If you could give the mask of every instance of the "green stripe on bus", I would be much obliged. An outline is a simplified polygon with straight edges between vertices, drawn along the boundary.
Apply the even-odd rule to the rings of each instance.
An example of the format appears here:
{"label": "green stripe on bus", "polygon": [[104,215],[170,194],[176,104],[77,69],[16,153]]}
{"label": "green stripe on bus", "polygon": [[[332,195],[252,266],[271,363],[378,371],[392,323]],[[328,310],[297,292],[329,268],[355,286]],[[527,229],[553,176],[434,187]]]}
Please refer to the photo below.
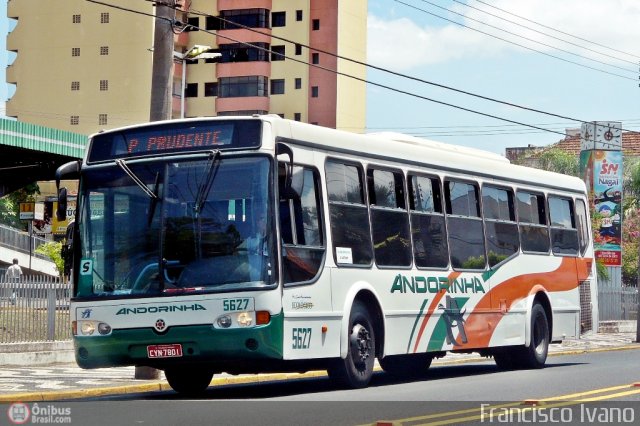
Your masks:
{"label": "green stripe on bus", "polygon": [[416,329],[418,325],[419,321],[423,314],[425,308],[428,302],[428,299],[425,299],[423,302],[421,307],[419,313],[416,318],[413,326],[407,348],[407,353],[409,353],[412,340]]}

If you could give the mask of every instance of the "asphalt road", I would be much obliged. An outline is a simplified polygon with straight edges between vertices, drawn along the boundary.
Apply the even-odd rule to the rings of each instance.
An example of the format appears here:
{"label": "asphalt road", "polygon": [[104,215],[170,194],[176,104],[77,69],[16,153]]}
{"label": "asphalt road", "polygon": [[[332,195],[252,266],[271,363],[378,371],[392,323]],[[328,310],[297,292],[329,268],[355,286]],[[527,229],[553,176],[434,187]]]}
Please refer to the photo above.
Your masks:
{"label": "asphalt road", "polygon": [[[371,424],[384,420],[400,425],[430,424],[517,423],[518,418],[498,416],[516,415],[511,410],[522,410],[524,424],[528,424],[537,413],[536,424],[559,420],[574,424],[621,423],[640,421],[640,385],[640,361],[640,350],[634,349],[549,357],[547,367],[541,370],[499,371],[492,361],[433,367],[424,379],[405,381],[394,379],[383,373],[376,374],[369,388],[358,390],[337,389],[327,378],[311,378],[275,383],[219,386],[209,389],[199,400],[185,399],[172,392],[152,392],[87,399],[80,402],[41,403],[71,408],[73,424],[141,424],[156,425],[197,424],[236,425],[262,424],[273,425],[344,425]],[[545,411],[548,417],[540,419]],[[556,417],[549,419],[549,412]]]}

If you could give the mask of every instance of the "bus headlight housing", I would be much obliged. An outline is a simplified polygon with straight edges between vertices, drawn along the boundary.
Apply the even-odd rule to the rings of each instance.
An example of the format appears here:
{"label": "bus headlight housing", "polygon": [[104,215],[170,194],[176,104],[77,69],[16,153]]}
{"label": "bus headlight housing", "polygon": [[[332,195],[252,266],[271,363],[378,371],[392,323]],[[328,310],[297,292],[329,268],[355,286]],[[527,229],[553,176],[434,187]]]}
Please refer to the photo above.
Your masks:
{"label": "bus headlight housing", "polygon": [[74,325],[74,334],[82,336],[90,336],[96,334],[103,335],[107,335],[111,333],[112,329],[110,325],[106,323],[97,321],[77,321],[77,324]]}

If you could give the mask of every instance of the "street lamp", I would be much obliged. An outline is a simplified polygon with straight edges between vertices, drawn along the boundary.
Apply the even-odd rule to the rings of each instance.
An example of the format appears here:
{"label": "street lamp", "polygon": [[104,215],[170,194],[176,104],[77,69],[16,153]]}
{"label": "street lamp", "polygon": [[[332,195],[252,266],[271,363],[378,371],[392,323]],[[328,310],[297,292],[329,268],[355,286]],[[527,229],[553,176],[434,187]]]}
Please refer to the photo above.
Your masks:
{"label": "street lamp", "polygon": [[222,53],[210,52],[213,48],[210,46],[196,44],[186,51],[187,52],[182,53],[174,51],[173,54],[174,58],[182,62],[181,100],[181,118],[185,118],[185,102],[186,80],[186,64],[187,60],[210,59],[218,58],[222,56]]}

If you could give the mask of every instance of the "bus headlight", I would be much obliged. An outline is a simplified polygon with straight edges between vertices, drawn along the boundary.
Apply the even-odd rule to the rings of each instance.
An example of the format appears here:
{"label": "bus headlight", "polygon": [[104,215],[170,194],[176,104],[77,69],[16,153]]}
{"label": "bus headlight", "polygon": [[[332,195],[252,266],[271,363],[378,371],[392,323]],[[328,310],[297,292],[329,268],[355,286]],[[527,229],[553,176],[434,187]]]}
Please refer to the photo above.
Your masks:
{"label": "bus headlight", "polygon": [[217,322],[218,326],[222,328],[229,328],[232,324],[232,320],[230,316],[228,315],[223,315],[219,317],[218,316]]}
{"label": "bus headlight", "polygon": [[238,314],[237,319],[238,324],[242,327],[246,327],[251,325],[253,321],[253,319],[250,313],[247,312],[243,312]]}
{"label": "bus headlight", "polygon": [[94,321],[78,321],[76,326],[74,327],[74,331],[79,329],[79,334],[83,336],[90,336],[95,334],[97,329],[98,334],[103,335],[107,335],[111,333],[112,329],[110,325],[106,323],[102,322]]}
{"label": "bus headlight", "polygon": [[96,324],[92,321],[82,321],[80,325],[80,331],[81,335],[93,335],[95,331],[96,327]]}

